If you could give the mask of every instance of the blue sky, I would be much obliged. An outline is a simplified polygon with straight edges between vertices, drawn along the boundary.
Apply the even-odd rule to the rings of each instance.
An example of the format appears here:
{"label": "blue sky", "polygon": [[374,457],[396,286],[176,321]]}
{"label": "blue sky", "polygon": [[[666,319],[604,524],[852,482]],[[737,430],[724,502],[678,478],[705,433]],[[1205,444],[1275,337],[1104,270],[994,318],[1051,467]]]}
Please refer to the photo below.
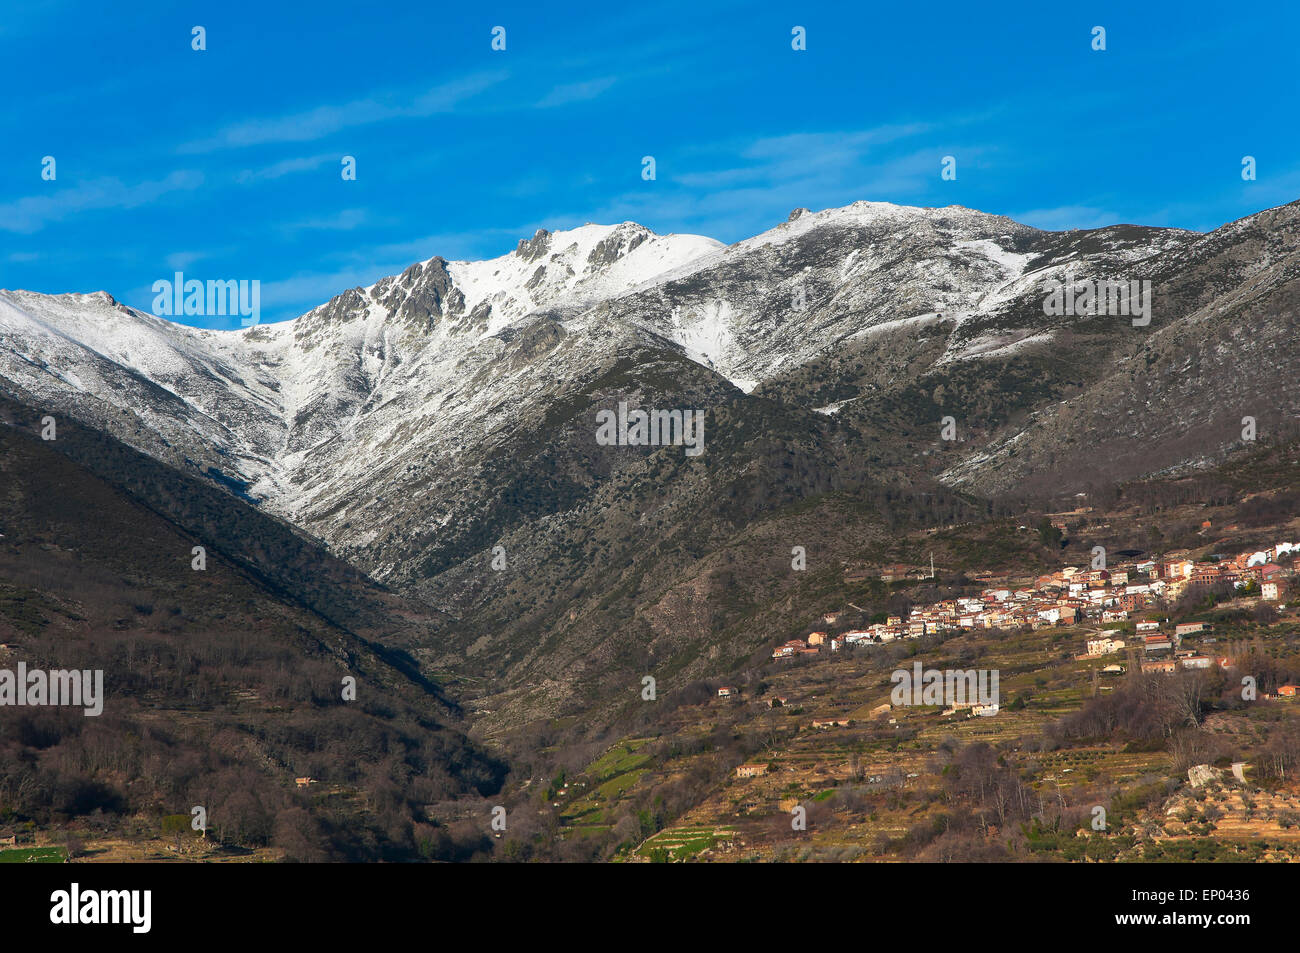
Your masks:
{"label": "blue sky", "polygon": [[[863,199],[933,206],[961,204],[1053,229],[1131,222],[1207,230],[1243,215],[1300,198],[1300,125],[1296,123],[1300,5],[1175,2],[818,4],[747,1],[734,3],[408,4],[405,13],[381,5],[321,2],[293,10],[262,2],[9,5],[0,26],[0,287],[56,292],[106,290],[132,306],[150,310],[152,283],[181,269],[187,278],[261,280],[263,321],[293,317],[336,294],[437,254],[450,259],[501,255],[536,229],[635,220],[661,232],[696,232],[731,242],[774,226],[796,207],[825,208]],[[1244,155],[1257,158],[1257,181],[1240,178]],[[206,27],[207,50],[191,50],[193,26]],[[491,50],[492,27],[506,27],[506,51]],[[356,157],[356,181],[340,177],[342,156]],[[807,51],[790,49],[795,25],[807,30]],[[940,178],[945,154],[957,159],[956,181]],[[1096,25],[1107,28],[1105,53],[1090,48]],[[656,157],[656,180],[640,177],[645,155]],[[40,177],[47,154],[57,162],[54,182]],[[231,328],[238,319],[196,318],[194,323]]]}

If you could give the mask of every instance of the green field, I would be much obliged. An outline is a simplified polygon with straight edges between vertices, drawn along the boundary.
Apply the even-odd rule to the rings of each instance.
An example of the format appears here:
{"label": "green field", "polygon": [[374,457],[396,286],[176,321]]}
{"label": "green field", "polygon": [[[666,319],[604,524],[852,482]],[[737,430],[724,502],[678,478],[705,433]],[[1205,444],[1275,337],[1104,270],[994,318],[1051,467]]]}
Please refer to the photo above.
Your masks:
{"label": "green field", "polygon": [[66,851],[60,847],[35,847],[31,848],[19,848],[0,851],[0,863],[63,863],[66,859]]}
{"label": "green field", "polygon": [[722,842],[731,841],[736,835],[735,827],[693,826],[666,829],[657,833],[643,843],[634,853],[655,862],[682,862],[690,859]]}
{"label": "green field", "polygon": [[589,765],[580,776],[586,791],[569,802],[561,815],[565,824],[576,825],[581,834],[584,828],[606,828],[606,808],[629,791],[646,772],[652,760],[650,755],[638,752],[650,739],[632,738],[617,744]]}

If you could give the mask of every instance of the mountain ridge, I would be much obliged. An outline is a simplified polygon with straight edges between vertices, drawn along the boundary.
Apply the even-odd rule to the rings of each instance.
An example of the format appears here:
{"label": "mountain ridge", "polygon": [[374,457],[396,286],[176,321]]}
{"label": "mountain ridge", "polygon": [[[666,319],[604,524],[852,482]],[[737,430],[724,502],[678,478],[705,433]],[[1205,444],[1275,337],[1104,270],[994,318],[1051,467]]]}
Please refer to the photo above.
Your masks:
{"label": "mountain ridge", "polygon": [[[764,560],[746,526],[769,526],[768,543],[809,524],[799,509],[846,501],[883,527],[891,511],[948,513],[1012,493],[1057,493],[1205,460],[1231,447],[1225,424],[1252,406],[1266,427],[1300,407],[1285,388],[1300,236],[1296,203],[1261,212],[1207,234],[1134,225],[1051,233],[966,208],[922,209],[863,202],[841,209],[798,211],[772,230],[728,246],[695,236],[659,236],[633,223],[536,233],[499,258],[464,265],[435,256],[364,288],[348,289],[293,321],[227,332],[180,329],[96,295],[64,299],[0,292],[0,380],[38,404],[104,430],[162,461],[244,494],[374,578],[440,608],[451,623],[422,647],[421,663],[443,672],[466,667],[520,684],[553,662],[551,704],[613,665],[633,664],[636,638],[658,639],[662,658],[697,672],[721,658],[696,657],[654,617],[671,600],[717,599],[735,553]],[[706,410],[707,452],[692,464],[669,451],[597,446],[595,414],[618,405]],[[1043,304],[1048,281],[1151,280],[1156,303],[1146,328],[1121,315],[1050,314]],[[745,598],[733,609],[701,609],[700,625],[733,633]],[[1199,394],[1223,394],[1221,414],[1202,413]],[[1203,370],[1194,382],[1177,369],[1196,352]],[[1272,352],[1239,330],[1248,314]],[[497,547],[506,552],[506,575],[488,568]],[[779,579],[764,570],[741,588]],[[748,645],[763,633],[727,635]]]}

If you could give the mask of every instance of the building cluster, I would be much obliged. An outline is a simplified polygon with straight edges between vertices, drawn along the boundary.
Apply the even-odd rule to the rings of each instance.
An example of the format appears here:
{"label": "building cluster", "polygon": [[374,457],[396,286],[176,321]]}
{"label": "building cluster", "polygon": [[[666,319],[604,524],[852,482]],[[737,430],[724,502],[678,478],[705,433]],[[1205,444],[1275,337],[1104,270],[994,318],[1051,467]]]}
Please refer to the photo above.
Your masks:
{"label": "building cluster", "polygon": [[[1177,624],[1172,631],[1167,631],[1158,620],[1136,622],[1134,638],[1126,640],[1120,630],[1105,630],[1086,640],[1084,653],[1076,658],[1083,660],[1094,659],[1123,652],[1134,656],[1141,652],[1141,671],[1151,673],[1172,673],[1182,669],[1207,669],[1216,662],[1223,667],[1228,667],[1233,663],[1229,657],[1213,657],[1181,646],[1185,637],[1210,635],[1214,626],[1205,622],[1192,622]],[[1101,669],[1101,675],[1123,674],[1126,670],[1125,665],[1113,664]]]}
{"label": "building cluster", "polygon": [[[772,650],[773,660],[839,650],[847,645],[875,644],[960,630],[1037,628],[1095,622],[1103,624],[1126,621],[1133,615],[1221,585],[1242,588],[1254,582],[1265,601],[1278,601],[1285,596],[1289,574],[1273,560],[1300,550],[1300,544],[1282,543],[1263,551],[1250,551],[1211,562],[1197,562],[1180,553],[1156,559],[1120,561],[1105,569],[1065,567],[1055,572],[984,589],[978,597],[959,597],[912,608],[907,616],[889,616],[882,622],[833,635],[819,630],[802,639],[791,639]],[[1178,656],[1181,634],[1161,635],[1159,623],[1138,623],[1143,641],[1144,666],[1208,667],[1210,660],[1191,653],[1190,660]],[[1090,655],[1111,654],[1126,646],[1108,631],[1087,647]],[[832,627],[842,613],[827,613],[821,621]],[[899,567],[887,567],[892,575]]]}
{"label": "building cluster", "polygon": [[[1122,639],[1120,630],[1105,630],[1085,642],[1085,654],[1077,657],[1082,660],[1098,658],[1126,651],[1135,656],[1138,651],[1142,652],[1141,671],[1172,673],[1182,669],[1207,669],[1215,660],[1210,657],[1182,647],[1182,639],[1187,636],[1207,634],[1213,629],[1209,623],[1186,623],[1177,625],[1172,632],[1164,630],[1160,622],[1154,621],[1136,622],[1136,636],[1130,640]],[[1121,665],[1111,665],[1102,670],[1102,674],[1122,674],[1126,668]],[[1228,665],[1228,659],[1220,659],[1221,664]]]}

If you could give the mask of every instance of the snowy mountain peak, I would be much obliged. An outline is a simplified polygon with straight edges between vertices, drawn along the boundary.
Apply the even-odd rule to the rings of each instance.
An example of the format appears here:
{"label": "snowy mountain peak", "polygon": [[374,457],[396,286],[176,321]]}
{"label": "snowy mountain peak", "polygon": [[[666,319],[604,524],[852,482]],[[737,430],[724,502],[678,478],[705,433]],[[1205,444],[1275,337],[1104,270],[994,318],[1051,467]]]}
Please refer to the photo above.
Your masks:
{"label": "snowy mountain peak", "polygon": [[[633,222],[536,231],[505,254],[481,262],[431,257],[367,287],[347,290],[292,321],[235,331],[199,331],[119,305],[108,293],[49,295],[0,291],[0,388],[52,413],[69,414],[177,467],[201,472],[326,539],[380,577],[402,570],[404,559],[473,524],[475,511],[522,443],[538,447],[565,438],[564,414],[585,414],[596,393],[608,399],[621,360],[660,364],[654,384],[734,396],[717,375],[793,410],[837,407],[836,420],[872,423],[873,407],[916,405],[917,396],[954,393],[957,385],[984,399],[984,367],[1029,362],[1032,374],[1059,366],[1056,354],[1078,349],[1082,367],[1103,369],[1166,341],[1169,367],[1183,350],[1198,347],[1207,329],[1237,333],[1231,318],[1272,294],[1274,311],[1295,271],[1297,210],[1278,210],[1203,237],[1175,230],[1118,226],[1089,232],[1043,232],[1005,218],[954,207],[925,210],[869,201],[822,211],[798,210],[774,229],[728,247],[705,236],[658,233]],[[1043,313],[1041,282],[1070,268],[1075,275],[1150,274],[1166,298],[1150,332],[1137,332],[1129,321],[1051,320]],[[1119,402],[1090,391],[1044,425],[1043,447],[1060,447],[1051,426],[1070,436],[1070,406],[1085,429],[1095,408],[1141,406],[1151,377],[1125,372],[1107,385],[1134,394]],[[1239,347],[1238,370],[1223,380],[1242,387],[1230,407],[1252,407],[1261,394],[1282,391],[1294,361],[1265,361]],[[993,479],[991,467],[975,456],[953,481]],[[1023,467],[1014,432],[997,464]],[[1233,338],[1210,339],[1223,345],[1203,366],[1220,366]],[[1079,385],[1073,376],[1041,391],[1050,396]],[[1279,350],[1290,324],[1276,320]],[[1200,380],[1170,373],[1198,393]]]}
{"label": "snowy mountain peak", "polygon": [[522,239],[512,252],[489,260],[444,262],[433,258],[424,267],[434,266],[439,295],[450,302],[449,316],[467,316],[469,325],[482,335],[492,335],[521,317],[538,310],[577,311],[602,299],[619,296],[721,248],[721,242],[697,235],[660,235],[637,223],[626,222],[615,225],[588,224],[569,230],[550,232],[540,228],[531,239]]}

